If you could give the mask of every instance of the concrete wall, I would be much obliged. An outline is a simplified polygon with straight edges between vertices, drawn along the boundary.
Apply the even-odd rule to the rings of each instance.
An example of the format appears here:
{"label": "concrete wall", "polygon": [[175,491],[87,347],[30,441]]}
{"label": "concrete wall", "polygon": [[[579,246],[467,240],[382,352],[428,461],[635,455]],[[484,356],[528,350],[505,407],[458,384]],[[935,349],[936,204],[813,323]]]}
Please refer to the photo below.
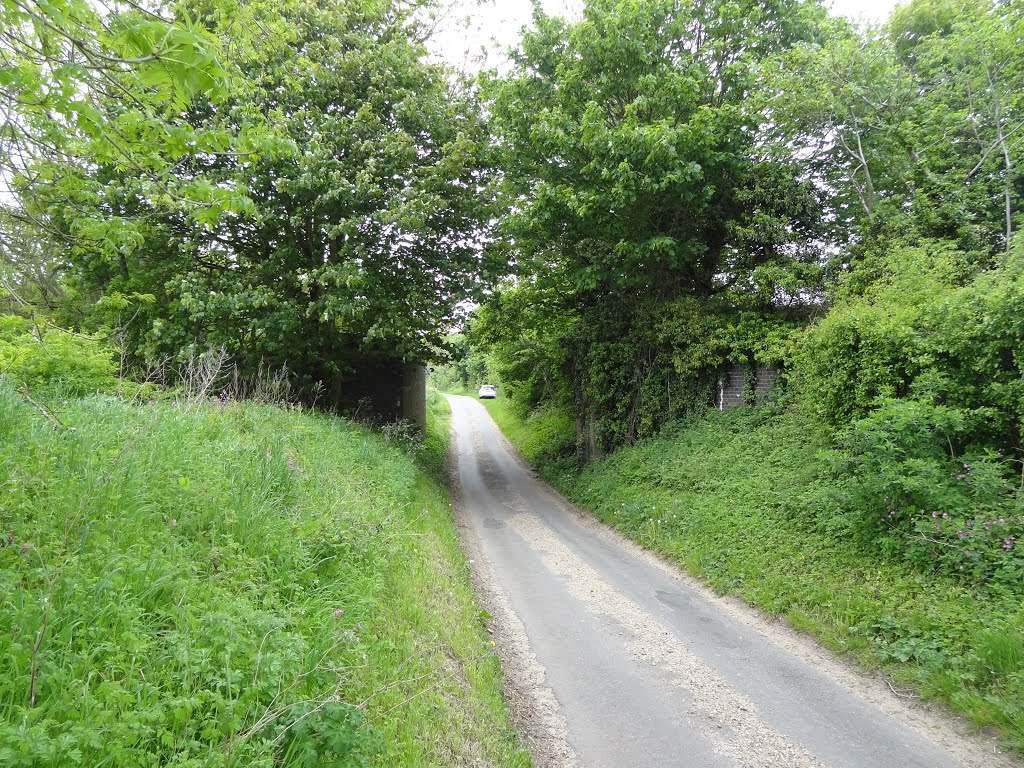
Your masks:
{"label": "concrete wall", "polygon": [[413,422],[422,429],[426,431],[426,389],[427,367],[422,364],[411,364],[404,367],[401,407],[401,418]]}
{"label": "concrete wall", "polygon": [[426,426],[426,367],[421,364],[405,364],[400,361],[382,361],[364,360],[359,363],[355,372],[336,379],[329,399],[338,410],[360,420],[368,420],[380,423],[393,423],[400,420],[411,420],[424,430]]}

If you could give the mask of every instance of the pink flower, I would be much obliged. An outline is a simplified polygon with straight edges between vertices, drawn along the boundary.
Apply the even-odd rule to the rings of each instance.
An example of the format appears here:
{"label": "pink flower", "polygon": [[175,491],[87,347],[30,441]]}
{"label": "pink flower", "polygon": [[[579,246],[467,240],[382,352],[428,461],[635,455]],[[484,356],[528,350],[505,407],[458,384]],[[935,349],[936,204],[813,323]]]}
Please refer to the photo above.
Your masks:
{"label": "pink flower", "polygon": [[339,618],[344,615],[345,612],[343,608],[339,608],[332,613],[335,618]]}

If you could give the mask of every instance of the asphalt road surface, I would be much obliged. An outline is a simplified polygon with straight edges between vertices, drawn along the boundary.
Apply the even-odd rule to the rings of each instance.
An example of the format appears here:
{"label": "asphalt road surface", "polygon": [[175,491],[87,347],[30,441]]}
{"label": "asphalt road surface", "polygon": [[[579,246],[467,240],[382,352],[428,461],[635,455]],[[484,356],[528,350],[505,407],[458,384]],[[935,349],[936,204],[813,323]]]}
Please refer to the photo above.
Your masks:
{"label": "asphalt road surface", "polygon": [[478,585],[494,618],[493,630],[512,689],[511,700],[517,722],[526,731],[536,763],[542,766],[743,768],[939,768],[1016,765],[986,742],[963,747],[960,736],[894,697],[887,703],[876,690],[885,680],[862,680],[823,652],[819,656],[784,638],[795,635],[721,600],[569,507],[519,459],[477,400],[451,396],[455,474],[452,480],[464,539]]}

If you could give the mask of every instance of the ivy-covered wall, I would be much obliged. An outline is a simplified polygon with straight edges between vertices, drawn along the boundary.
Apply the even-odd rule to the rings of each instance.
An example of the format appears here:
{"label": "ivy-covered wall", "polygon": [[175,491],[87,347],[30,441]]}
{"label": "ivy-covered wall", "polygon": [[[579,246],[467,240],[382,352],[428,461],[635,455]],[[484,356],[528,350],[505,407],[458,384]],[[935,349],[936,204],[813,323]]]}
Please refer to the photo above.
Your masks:
{"label": "ivy-covered wall", "polygon": [[771,393],[780,374],[779,366],[758,363],[734,363],[720,370],[718,378],[718,389],[715,404],[720,411],[743,405],[752,405],[762,401]]}

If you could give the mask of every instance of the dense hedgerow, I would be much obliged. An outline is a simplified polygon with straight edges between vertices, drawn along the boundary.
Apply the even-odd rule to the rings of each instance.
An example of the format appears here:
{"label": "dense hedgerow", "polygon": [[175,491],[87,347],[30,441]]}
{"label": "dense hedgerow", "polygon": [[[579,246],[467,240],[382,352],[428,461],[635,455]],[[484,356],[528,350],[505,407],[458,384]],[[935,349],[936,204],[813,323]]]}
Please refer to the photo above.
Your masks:
{"label": "dense hedgerow", "polygon": [[1021,351],[1024,345],[1024,241],[995,267],[977,272],[963,252],[935,243],[895,248],[854,272],[838,292],[843,297],[822,321],[805,333],[795,355],[793,376],[799,398],[831,431],[832,450],[822,455],[831,483],[816,507],[815,518],[826,528],[852,535],[886,556],[906,560],[927,571],[939,570],[969,582],[1019,590],[1024,574],[1024,549],[1016,543],[1024,536],[1024,506],[1021,499],[1022,422],[1024,397]]}

